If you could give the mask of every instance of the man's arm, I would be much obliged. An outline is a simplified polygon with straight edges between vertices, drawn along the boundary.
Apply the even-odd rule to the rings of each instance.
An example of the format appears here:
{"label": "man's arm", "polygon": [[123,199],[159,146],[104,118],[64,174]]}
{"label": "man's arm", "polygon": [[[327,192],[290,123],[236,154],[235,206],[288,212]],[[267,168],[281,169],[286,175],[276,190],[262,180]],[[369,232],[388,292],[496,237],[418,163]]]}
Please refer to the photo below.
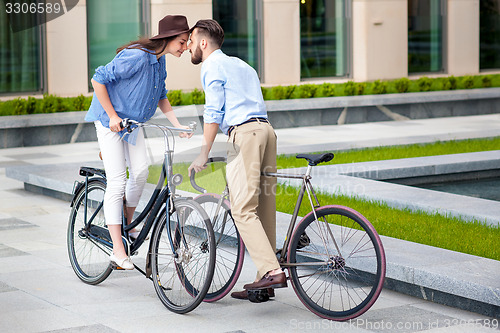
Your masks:
{"label": "man's arm", "polygon": [[206,168],[206,163],[208,159],[208,156],[218,131],[219,124],[215,123],[204,123],[204,130],[202,146],[201,151],[197,158],[193,161],[188,169],[188,174],[191,174],[191,170],[195,170],[196,173]]}

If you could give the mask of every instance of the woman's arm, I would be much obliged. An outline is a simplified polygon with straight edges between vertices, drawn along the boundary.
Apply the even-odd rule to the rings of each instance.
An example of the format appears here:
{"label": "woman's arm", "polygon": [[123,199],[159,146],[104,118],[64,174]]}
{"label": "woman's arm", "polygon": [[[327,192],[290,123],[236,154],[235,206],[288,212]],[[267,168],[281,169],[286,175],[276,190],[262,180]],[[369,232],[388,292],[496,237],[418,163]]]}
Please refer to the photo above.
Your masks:
{"label": "woman's arm", "polygon": [[167,118],[172,124],[175,127],[184,127],[179,122],[168,99],[164,98],[159,101],[158,106]]}
{"label": "woman's arm", "polygon": [[[188,129],[190,127],[181,125],[177,118],[169,101],[167,98],[166,98],[159,100],[158,106],[160,109],[171,123],[174,127]],[[181,137],[185,137],[189,138],[192,137],[193,133],[184,133],[184,132],[180,134]]]}
{"label": "woman's arm", "polygon": [[109,127],[112,132],[118,132],[122,130],[121,125],[122,120],[117,114],[110,100],[109,94],[105,85],[98,82],[91,78],[91,82],[95,93],[101,105],[104,109],[110,119]]}

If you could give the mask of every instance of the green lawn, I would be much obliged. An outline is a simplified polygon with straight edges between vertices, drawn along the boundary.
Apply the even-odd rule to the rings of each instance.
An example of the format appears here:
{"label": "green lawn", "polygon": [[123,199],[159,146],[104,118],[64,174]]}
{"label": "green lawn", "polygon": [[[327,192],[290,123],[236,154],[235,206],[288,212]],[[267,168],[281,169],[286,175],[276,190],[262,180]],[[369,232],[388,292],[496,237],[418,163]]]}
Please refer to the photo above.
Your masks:
{"label": "green lawn", "polygon": [[[364,199],[326,194],[320,194],[319,198],[322,205],[333,204],[348,206],[360,212],[374,225],[380,235],[387,236],[493,259],[500,260],[500,247],[498,243],[500,236],[500,227],[492,227],[485,225],[479,221],[467,222],[457,218],[446,217],[441,215],[392,208],[381,202],[368,201]],[[335,152],[335,158],[329,164],[353,163],[360,162],[404,158],[494,150],[500,150],[500,137],[495,138],[439,142],[428,144],[382,147]],[[211,192],[220,193],[224,186],[224,165],[219,163],[197,175],[197,183]],[[283,212],[291,214],[297,197],[297,189],[280,185],[277,192],[277,210]],[[278,168],[292,168],[306,166],[305,161],[291,156],[280,155],[277,159]],[[183,174],[185,180],[180,188],[187,191],[196,192],[189,184],[187,176],[187,169],[189,163],[175,165],[174,171]],[[150,181],[155,184],[159,175],[159,167],[153,166],[150,171]],[[303,204],[301,215],[305,215],[310,209],[307,204]]]}

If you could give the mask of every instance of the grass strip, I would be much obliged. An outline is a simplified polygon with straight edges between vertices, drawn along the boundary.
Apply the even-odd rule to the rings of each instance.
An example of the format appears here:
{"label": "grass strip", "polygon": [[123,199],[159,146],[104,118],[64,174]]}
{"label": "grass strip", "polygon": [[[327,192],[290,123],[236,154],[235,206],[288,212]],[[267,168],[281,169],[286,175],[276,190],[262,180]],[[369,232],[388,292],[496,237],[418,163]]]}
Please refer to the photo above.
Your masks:
{"label": "grass strip", "polygon": [[[336,164],[340,164],[364,162],[394,159],[408,158],[430,156],[451,154],[477,152],[483,151],[500,150],[500,137],[492,137],[494,138],[440,141],[428,144],[422,144],[387,146],[349,150],[345,151],[334,152],[336,157],[331,161],[321,165]],[[278,168],[294,168],[306,166],[303,159],[298,159],[293,155],[281,155],[277,157]]]}
{"label": "grass strip", "polygon": [[[432,246],[500,261],[500,248],[497,243],[500,238],[500,227],[489,226],[479,221],[468,222],[456,217],[449,217],[438,214],[433,214],[421,211],[411,211],[407,209],[399,209],[391,207],[382,202],[369,200],[341,195],[334,195],[322,193],[317,193],[319,202],[323,205],[340,205],[350,207],[359,212],[369,220],[380,235],[386,236]],[[278,185],[277,196],[277,210],[292,215],[299,189],[291,186]],[[304,201],[299,212],[299,216],[303,216],[311,211],[310,203]]]}

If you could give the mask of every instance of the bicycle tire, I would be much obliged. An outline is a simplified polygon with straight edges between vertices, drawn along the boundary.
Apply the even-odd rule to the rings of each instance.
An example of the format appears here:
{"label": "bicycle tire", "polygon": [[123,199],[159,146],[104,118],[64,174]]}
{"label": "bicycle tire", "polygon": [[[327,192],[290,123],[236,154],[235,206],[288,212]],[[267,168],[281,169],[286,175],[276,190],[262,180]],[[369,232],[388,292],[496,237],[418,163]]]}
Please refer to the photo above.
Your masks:
{"label": "bicycle tire", "polygon": [[221,201],[221,211],[215,216],[218,203],[220,199],[220,195],[209,193],[198,196],[194,200],[199,203],[206,212],[210,219],[214,230],[215,240],[217,251],[216,261],[214,275],[210,288],[204,300],[206,302],[213,302],[221,299],[229,293],[236,283],[240,275],[243,264],[245,252],[245,247],[237,229],[231,214],[228,200]]}
{"label": "bicycle tire", "polygon": [[106,188],[106,184],[103,179],[97,178],[89,180],[88,185],[87,218],[95,216],[89,228],[85,228],[85,186],[81,187],[79,191],[75,194],[73,206],[69,218],[67,233],[67,241],[68,253],[71,265],[75,273],[83,282],[93,285],[99,284],[109,276],[112,270],[109,257],[112,250],[105,245],[101,240],[109,237],[109,233],[107,230],[102,205]]}
{"label": "bicycle tire", "polygon": [[[352,319],[364,313],[374,304],[382,289],[385,277],[386,263],[384,250],[380,238],[374,228],[366,218],[351,208],[331,205],[316,209],[317,220],[312,212],[303,218],[297,226],[291,238],[288,259],[290,279],[295,292],[304,305],[314,313],[323,318],[331,320],[342,321]],[[303,235],[304,231],[307,236],[305,241]]]}
{"label": "bicycle tire", "polygon": [[151,258],[153,283],[157,294],[161,301],[170,311],[182,314],[194,310],[203,300],[210,286],[214,271],[216,256],[214,233],[209,219],[204,210],[194,200],[186,199],[177,199],[174,201],[175,211],[170,215],[164,211],[159,218],[152,237],[152,245]]}

